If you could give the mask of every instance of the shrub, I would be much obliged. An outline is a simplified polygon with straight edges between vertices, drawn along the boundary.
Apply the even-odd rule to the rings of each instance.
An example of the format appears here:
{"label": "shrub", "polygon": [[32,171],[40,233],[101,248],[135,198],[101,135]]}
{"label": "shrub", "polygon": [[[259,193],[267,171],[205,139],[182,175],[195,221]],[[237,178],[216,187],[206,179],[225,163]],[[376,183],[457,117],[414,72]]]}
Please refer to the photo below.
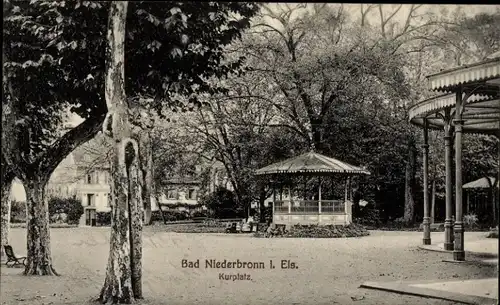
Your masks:
{"label": "shrub", "polygon": [[382,222],[381,219],[379,210],[372,208],[368,208],[366,207],[361,210],[360,217],[355,219],[355,223],[363,225],[372,227],[376,227],[380,226]]}
{"label": "shrub", "polygon": [[154,210],[156,211],[152,211],[151,217],[151,221],[154,222],[163,221],[162,214],[161,216],[161,211],[159,210]]}
{"label": "shrub", "polygon": [[196,211],[192,213],[192,217],[194,218],[197,217],[208,217],[208,214],[206,212],[200,211]]}
{"label": "shrub", "polygon": [[165,221],[178,221],[190,219],[190,215],[189,212],[185,211],[171,210],[167,210],[169,211],[163,211],[163,214],[165,218]]}
{"label": "shrub", "polygon": [[96,212],[96,225],[99,226],[107,226],[111,225],[111,211],[106,211],[108,212]]}
{"label": "shrub", "polygon": [[49,217],[54,215],[63,213],[67,214],[67,224],[78,224],[80,219],[84,212],[84,209],[80,201],[75,198],[61,198],[55,197],[50,199],[48,204],[49,208]]}
{"label": "shrub", "polygon": [[468,215],[464,215],[463,218],[464,224],[466,228],[474,228],[478,227],[478,219],[477,215],[473,214],[466,214]]}
{"label": "shrub", "polygon": [[237,206],[236,198],[233,192],[229,190],[222,187],[218,187],[216,191],[201,199],[201,204],[206,206],[213,213],[213,217],[221,219],[226,218],[239,218],[244,217],[244,212],[242,207]]}
{"label": "shrub", "polygon": [[285,225],[277,225],[275,228],[269,227],[265,233],[259,232],[255,233],[254,236],[259,237],[274,237],[297,238],[336,238],[357,237],[368,236],[369,232],[362,225],[354,224],[350,224],[345,226],[341,225],[295,225],[290,228],[290,230],[286,230]]}
{"label": "shrub", "polygon": [[24,223],[26,220],[26,202],[24,202],[12,200],[11,203],[11,216],[10,214],[11,220],[10,218],[11,223]]}

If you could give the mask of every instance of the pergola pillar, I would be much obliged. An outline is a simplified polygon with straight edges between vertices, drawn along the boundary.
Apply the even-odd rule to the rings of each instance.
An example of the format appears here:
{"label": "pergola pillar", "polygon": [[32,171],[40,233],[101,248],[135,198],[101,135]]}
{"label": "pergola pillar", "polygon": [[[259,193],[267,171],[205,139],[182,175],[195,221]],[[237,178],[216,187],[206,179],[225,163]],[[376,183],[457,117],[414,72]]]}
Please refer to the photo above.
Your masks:
{"label": "pergola pillar", "polygon": [[456,94],[456,105],[454,125],[455,125],[455,190],[456,194],[455,195],[456,213],[454,229],[454,247],[453,256],[454,260],[461,261],[465,261],[464,240],[463,209],[462,192],[462,131],[464,122],[462,119],[462,110],[464,101],[462,95],[462,90],[458,90]]}
{"label": "pergola pillar", "polygon": [[445,200],[446,202],[445,221],[444,225],[445,229],[445,234],[444,249],[451,251],[454,247],[453,242],[454,238],[453,233],[453,225],[452,214],[453,210],[452,201],[452,158],[451,135],[451,126],[449,118],[446,118],[444,133],[445,155],[445,171],[446,175],[445,188]]}
{"label": "pergola pillar", "polygon": [[424,206],[423,229],[424,233],[423,240],[423,245],[431,245],[430,220],[430,215],[428,187],[428,155],[429,151],[428,136],[428,125],[427,120],[424,120],[424,137],[423,152],[424,150],[423,157],[423,178],[424,188],[423,186],[424,192]]}

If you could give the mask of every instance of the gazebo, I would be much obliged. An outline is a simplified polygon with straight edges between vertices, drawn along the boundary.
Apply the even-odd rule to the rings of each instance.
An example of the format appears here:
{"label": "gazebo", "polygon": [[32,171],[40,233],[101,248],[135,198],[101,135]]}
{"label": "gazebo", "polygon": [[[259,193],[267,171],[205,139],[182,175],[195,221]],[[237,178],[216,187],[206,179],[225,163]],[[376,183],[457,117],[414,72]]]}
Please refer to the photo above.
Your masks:
{"label": "gazebo", "polygon": [[[273,212],[272,222],[276,224],[283,224],[287,225],[298,224],[319,224],[323,225],[334,224],[346,225],[352,223],[352,203],[349,197],[350,177],[357,175],[370,175],[368,171],[360,167],[354,166],[338,160],[311,151],[302,155],[269,165],[256,171],[255,175],[265,175],[273,177],[281,175],[294,179],[299,177],[303,179],[304,184],[314,177],[318,178],[317,183],[317,196],[309,197],[304,186],[304,193],[302,197],[294,196],[295,191],[288,187],[288,193],[284,198],[282,189],[277,195],[276,185],[273,181],[273,198],[272,202]],[[344,199],[335,199],[327,200],[322,197],[322,184],[327,182],[326,177],[332,177],[332,185],[334,176],[341,176],[345,178],[345,190]]]}
{"label": "gazebo", "polygon": [[491,211],[493,214],[493,218],[495,221],[497,220],[498,208],[496,203],[498,199],[494,192],[495,188],[499,188],[498,179],[494,177],[484,177],[464,184],[462,188],[466,190],[466,209],[467,213],[470,213],[472,205],[474,211],[476,208],[483,209],[489,205],[486,200],[482,200],[479,205],[479,208],[476,200],[474,200],[471,206],[471,190],[489,190],[493,191],[492,194]]}
{"label": "gazebo", "polygon": [[[424,134],[424,151],[423,162],[424,190],[427,190],[428,182],[428,129],[444,130],[446,178],[445,250],[453,250],[454,260],[465,261],[462,189],[462,133],[495,135],[500,139],[500,51],[485,60],[477,63],[439,72],[428,76],[428,89],[442,94],[422,101],[412,106],[409,111],[409,118],[411,123],[423,128]],[[424,191],[424,218],[423,222],[424,232],[423,244],[431,244],[430,230],[429,203],[428,192]],[[453,136],[455,149],[455,223],[452,222],[452,144]]]}

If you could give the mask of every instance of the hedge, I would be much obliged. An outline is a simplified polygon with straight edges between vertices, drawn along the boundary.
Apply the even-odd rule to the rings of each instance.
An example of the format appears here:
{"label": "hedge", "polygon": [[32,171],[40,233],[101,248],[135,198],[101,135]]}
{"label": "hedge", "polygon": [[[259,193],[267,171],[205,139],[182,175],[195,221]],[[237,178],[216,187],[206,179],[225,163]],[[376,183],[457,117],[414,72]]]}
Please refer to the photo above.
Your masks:
{"label": "hedge", "polygon": [[286,230],[285,225],[276,225],[275,228],[269,228],[264,232],[257,232],[253,235],[256,237],[272,237],[295,238],[335,238],[358,237],[368,236],[369,233],[364,226],[356,224],[342,225],[300,225],[298,224],[291,227],[290,230]]}

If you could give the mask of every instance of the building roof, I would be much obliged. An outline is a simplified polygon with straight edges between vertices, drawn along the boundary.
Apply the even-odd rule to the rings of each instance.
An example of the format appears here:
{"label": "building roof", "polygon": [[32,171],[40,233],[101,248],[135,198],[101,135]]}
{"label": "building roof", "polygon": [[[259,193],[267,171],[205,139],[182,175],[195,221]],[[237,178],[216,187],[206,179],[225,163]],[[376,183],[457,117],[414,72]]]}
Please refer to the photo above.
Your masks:
{"label": "building roof", "polygon": [[462,185],[463,188],[470,188],[468,189],[477,188],[490,188],[490,183],[489,185],[488,178],[492,185],[496,182],[496,179],[493,177],[484,177]]}
{"label": "building roof", "polygon": [[314,152],[309,152],[304,154],[279,162],[270,165],[260,169],[255,172],[256,175],[277,174],[334,174],[370,174],[370,172],[360,167],[355,166]]}
{"label": "building roof", "polygon": [[200,180],[197,179],[193,177],[187,176],[175,176],[167,180],[167,183],[170,184],[193,185],[197,185],[201,183]]}

